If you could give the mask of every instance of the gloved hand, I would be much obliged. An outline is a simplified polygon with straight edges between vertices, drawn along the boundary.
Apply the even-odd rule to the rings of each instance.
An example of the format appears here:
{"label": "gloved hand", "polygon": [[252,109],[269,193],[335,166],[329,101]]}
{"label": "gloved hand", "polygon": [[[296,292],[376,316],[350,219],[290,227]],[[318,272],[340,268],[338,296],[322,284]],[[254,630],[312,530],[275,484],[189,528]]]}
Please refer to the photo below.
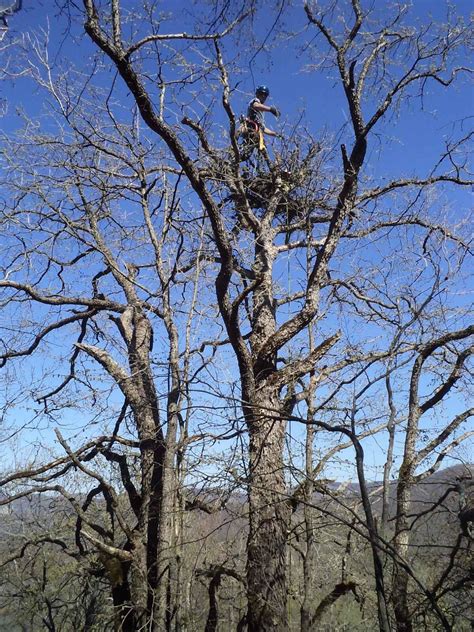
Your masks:
{"label": "gloved hand", "polygon": [[280,116],[280,112],[275,106],[271,106],[269,111],[277,118]]}

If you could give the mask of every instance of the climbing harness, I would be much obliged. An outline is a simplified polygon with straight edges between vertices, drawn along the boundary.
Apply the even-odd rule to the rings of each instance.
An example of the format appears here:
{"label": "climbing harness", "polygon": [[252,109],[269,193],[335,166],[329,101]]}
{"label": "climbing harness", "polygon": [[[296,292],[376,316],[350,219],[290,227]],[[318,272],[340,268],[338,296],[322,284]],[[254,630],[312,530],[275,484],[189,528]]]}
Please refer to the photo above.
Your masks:
{"label": "climbing harness", "polygon": [[[266,148],[265,144],[263,130],[261,126],[255,121],[247,117],[241,116],[241,124],[239,134],[245,137],[253,137],[253,139],[258,138],[258,147],[259,151],[261,151]],[[253,144],[257,145],[257,143]]]}
{"label": "climbing harness", "polygon": [[[264,135],[262,127],[255,121],[247,117],[242,116],[238,136],[242,138],[241,149],[241,157],[242,161],[248,161],[251,157],[255,150],[258,150],[258,154],[266,150]],[[257,154],[257,160],[260,158]]]}

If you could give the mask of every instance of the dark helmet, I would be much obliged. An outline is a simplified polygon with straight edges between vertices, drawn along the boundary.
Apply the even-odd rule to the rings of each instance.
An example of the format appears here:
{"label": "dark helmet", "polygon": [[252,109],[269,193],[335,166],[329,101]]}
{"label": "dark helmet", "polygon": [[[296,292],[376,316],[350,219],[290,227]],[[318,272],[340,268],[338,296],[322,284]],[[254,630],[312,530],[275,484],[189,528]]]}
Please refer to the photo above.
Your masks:
{"label": "dark helmet", "polygon": [[268,87],[264,85],[261,85],[257,87],[256,91],[256,95],[261,95],[267,97],[269,96],[270,92]]}

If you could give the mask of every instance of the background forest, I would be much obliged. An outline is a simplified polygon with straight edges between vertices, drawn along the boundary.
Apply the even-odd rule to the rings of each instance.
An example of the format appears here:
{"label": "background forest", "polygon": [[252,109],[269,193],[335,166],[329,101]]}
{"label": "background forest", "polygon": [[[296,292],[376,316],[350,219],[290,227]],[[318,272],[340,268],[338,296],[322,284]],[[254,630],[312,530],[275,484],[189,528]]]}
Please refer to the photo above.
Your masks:
{"label": "background forest", "polygon": [[[471,602],[473,512],[472,421],[472,189],[472,30],[469,1],[376,3],[368,0],[275,1],[59,0],[34,4],[8,2],[1,31],[0,232],[0,405],[0,630],[222,632],[471,630],[474,618]],[[269,104],[277,107],[265,122],[277,134],[248,158],[242,146],[241,115],[259,84],[270,86]]]}

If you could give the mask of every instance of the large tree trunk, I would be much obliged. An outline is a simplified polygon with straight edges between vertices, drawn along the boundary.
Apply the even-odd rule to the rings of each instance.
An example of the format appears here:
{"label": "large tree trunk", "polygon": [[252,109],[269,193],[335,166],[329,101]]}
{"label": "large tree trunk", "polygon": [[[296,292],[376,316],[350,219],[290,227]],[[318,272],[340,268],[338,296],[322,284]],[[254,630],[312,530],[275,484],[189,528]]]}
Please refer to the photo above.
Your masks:
{"label": "large tree trunk", "polygon": [[162,628],[158,618],[159,590],[164,578],[160,576],[160,568],[159,563],[163,537],[168,538],[169,530],[167,524],[172,511],[164,518],[164,509],[172,506],[167,496],[171,494],[173,484],[169,482],[172,477],[169,450],[163,434],[159,413],[158,400],[150,364],[150,353],[152,334],[150,322],[139,307],[134,307],[121,318],[122,331],[129,347],[130,383],[127,393],[132,409],[140,441],[141,461],[141,503],[132,550],[135,559],[131,569],[131,595],[141,629],[154,630]]}
{"label": "large tree trunk", "polygon": [[[409,521],[408,517],[409,513],[414,472],[416,465],[415,457],[416,453],[416,444],[420,414],[420,408],[418,404],[418,381],[421,369],[421,354],[414,365],[410,385],[409,411],[405,438],[404,453],[398,476],[394,547],[396,554],[403,560],[408,561],[408,552],[410,540]],[[408,600],[408,585],[409,579],[406,571],[399,563],[395,563],[392,587],[392,598],[397,632],[412,632],[413,628],[411,615]]]}
{"label": "large tree trunk", "polygon": [[175,563],[176,551],[174,531],[176,484],[176,479],[174,467],[177,419],[173,416],[168,422],[167,443],[162,472],[163,480],[162,484],[161,501],[157,531],[158,542],[157,553],[157,578],[158,582],[155,602],[157,629],[170,630],[171,620],[175,611],[175,604],[170,603],[170,594],[176,594],[176,586],[169,585],[173,580],[173,574],[172,570]]}
{"label": "large tree trunk", "polygon": [[[397,492],[397,511],[396,530],[394,544],[395,549],[398,555],[403,559],[407,559],[409,543],[409,525],[406,517],[409,512],[411,486],[409,480],[411,476],[410,468],[402,468],[400,470]],[[413,632],[412,618],[410,612],[408,600],[408,574],[399,564],[395,564],[392,588],[392,596],[397,632]]]}
{"label": "large tree trunk", "polygon": [[277,395],[260,393],[259,401],[254,405],[263,409],[261,414],[256,414],[250,424],[250,443],[249,520],[247,574],[248,606],[248,632],[284,631],[288,630],[287,619],[286,549],[290,511],[286,495],[283,464],[283,453],[286,422],[265,417],[265,409],[277,410],[279,406]]}
{"label": "large tree trunk", "polygon": [[[303,491],[305,503],[303,509],[306,545],[306,549],[303,561],[303,599],[300,610],[300,620],[301,632],[310,632],[312,625],[312,613],[314,610],[314,584],[316,551],[314,533],[314,524],[313,515],[314,509],[309,505],[312,501],[314,492],[313,473],[313,452],[314,426],[308,425],[306,430],[305,465],[306,478]],[[307,401],[308,409],[308,421],[313,419],[312,397],[308,397]]]}
{"label": "large tree trunk", "polygon": [[269,214],[267,214],[268,225],[264,222],[261,227],[261,232],[255,236],[255,255],[253,271],[259,281],[254,290],[253,297],[251,346],[253,366],[253,388],[246,389],[246,376],[241,373],[243,398],[249,403],[244,409],[249,435],[249,528],[247,554],[247,584],[248,606],[247,624],[249,632],[283,631],[288,629],[287,620],[286,550],[290,513],[284,475],[283,455],[286,425],[283,415],[278,415],[282,408],[278,389],[267,380],[276,372],[276,352],[269,350],[267,343],[275,333],[276,325],[272,272],[275,254]]}
{"label": "large tree trunk", "polygon": [[117,632],[135,632],[139,629],[135,611],[133,607],[130,603],[130,592],[128,582],[111,587],[114,607],[114,630]]}

